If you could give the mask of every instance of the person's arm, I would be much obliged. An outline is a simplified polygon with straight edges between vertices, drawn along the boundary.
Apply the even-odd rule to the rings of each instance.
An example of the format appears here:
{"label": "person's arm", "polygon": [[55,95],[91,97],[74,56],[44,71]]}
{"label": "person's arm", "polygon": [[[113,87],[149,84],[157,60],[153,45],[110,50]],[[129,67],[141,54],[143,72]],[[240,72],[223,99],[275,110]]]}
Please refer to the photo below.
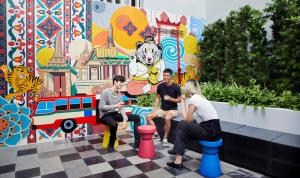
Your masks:
{"label": "person's arm", "polygon": [[160,100],[160,96],[161,95],[157,94],[156,95],[155,103],[153,107],[153,111],[155,111],[157,108],[159,104]]}
{"label": "person's arm", "polygon": [[107,93],[105,92],[103,92],[100,97],[99,106],[98,105],[99,110],[106,112],[110,111],[114,111],[116,107],[120,107],[122,106],[122,102],[118,103],[114,105],[108,105],[106,104],[108,99]]}
{"label": "person's arm", "polygon": [[168,100],[175,103],[180,103],[181,101],[181,96],[180,96],[176,98],[169,97],[169,99]]}
{"label": "person's arm", "polygon": [[180,103],[181,101],[181,95],[180,88],[178,87],[176,87],[176,96],[177,97],[173,98],[169,96],[168,95],[165,99],[172,102],[176,103]]}
{"label": "person's arm", "polygon": [[192,122],[193,118],[193,113],[195,112],[196,106],[192,104],[189,104],[187,109],[185,102],[185,101],[180,102],[182,103],[182,108],[181,106],[182,110],[182,113],[184,120],[185,121],[189,123]]}
{"label": "person's arm", "polygon": [[123,107],[121,107],[120,112],[123,118],[122,128],[121,126],[120,130],[123,130],[127,128],[127,125],[128,117],[125,111],[125,108]]}

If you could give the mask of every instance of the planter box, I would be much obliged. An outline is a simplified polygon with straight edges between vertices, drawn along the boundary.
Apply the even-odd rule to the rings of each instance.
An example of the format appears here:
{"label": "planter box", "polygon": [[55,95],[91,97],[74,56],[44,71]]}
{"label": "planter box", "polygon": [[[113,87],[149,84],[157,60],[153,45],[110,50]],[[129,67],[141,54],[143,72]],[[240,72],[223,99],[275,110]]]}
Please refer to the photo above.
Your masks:
{"label": "planter box", "polygon": [[227,103],[221,102],[216,102],[212,101],[211,103],[214,105],[220,118],[220,120],[229,122],[239,124],[265,129],[288,133],[300,135],[300,112],[287,109],[277,108],[265,108],[263,109],[259,108],[255,110],[253,107],[248,106],[246,107],[243,105],[232,106]]}

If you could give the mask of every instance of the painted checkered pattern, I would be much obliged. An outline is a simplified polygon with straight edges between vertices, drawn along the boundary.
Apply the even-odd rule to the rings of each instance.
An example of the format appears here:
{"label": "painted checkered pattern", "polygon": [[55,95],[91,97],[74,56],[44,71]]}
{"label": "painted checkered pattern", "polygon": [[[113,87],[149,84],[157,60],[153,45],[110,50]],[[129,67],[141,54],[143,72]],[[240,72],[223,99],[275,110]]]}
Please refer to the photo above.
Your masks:
{"label": "painted checkered pattern", "polygon": [[[202,176],[197,173],[198,166],[201,159],[201,154],[191,151],[187,151],[184,157],[184,169],[180,171],[166,166],[166,163],[173,160],[174,156],[169,155],[166,148],[162,147],[161,143],[155,140],[156,156],[153,160],[147,159],[142,159],[137,156],[137,151],[132,148],[133,138],[132,133],[126,132],[118,134],[120,145],[117,152],[112,153],[108,153],[107,150],[102,148],[102,143],[103,135],[95,135],[68,140],[64,140],[14,147],[6,149],[0,149],[0,178],[20,177],[24,178],[29,177],[33,177],[52,178],[57,177],[61,178],[68,177],[72,178],[81,177],[89,178],[106,177],[129,177],[144,178],[149,177],[153,178],[183,177],[196,178]],[[257,173],[234,166],[224,162],[221,163],[223,174],[221,177],[225,178],[251,177],[253,178],[266,177]]]}

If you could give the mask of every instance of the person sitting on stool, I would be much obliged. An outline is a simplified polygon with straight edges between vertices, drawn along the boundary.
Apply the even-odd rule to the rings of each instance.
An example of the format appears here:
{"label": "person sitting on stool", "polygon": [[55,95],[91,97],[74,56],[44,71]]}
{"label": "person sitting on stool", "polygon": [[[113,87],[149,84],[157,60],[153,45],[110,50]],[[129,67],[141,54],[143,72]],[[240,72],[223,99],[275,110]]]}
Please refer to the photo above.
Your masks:
{"label": "person sitting on stool", "polygon": [[[167,139],[171,128],[171,119],[175,118],[176,117],[178,112],[177,109],[177,103],[180,103],[181,99],[181,92],[179,87],[177,84],[173,83],[171,78],[172,76],[172,70],[168,68],[164,70],[163,75],[163,83],[160,83],[157,88],[157,92],[156,96],[155,105],[152,112],[147,116],[147,122],[151,125],[155,126],[153,119],[159,117],[165,117],[164,135],[163,142],[163,146],[168,147],[168,143]],[[161,109],[157,109],[160,99],[161,101]],[[156,134],[158,133],[154,134],[155,139],[160,137]]]}
{"label": "person sitting on stool", "polygon": [[[184,120],[180,122],[176,131],[176,137],[174,147],[173,149],[168,151],[169,154],[176,155],[176,158],[174,162],[168,162],[167,165],[174,168],[178,169],[182,169],[182,157],[184,154],[187,143],[191,140],[202,140],[215,141],[221,139],[221,130],[220,123],[218,118],[218,114],[213,106],[202,94],[200,86],[198,82],[194,80],[188,80],[184,87],[184,95],[181,102],[182,113]],[[186,109],[185,97],[190,98],[186,101],[188,105]],[[200,123],[195,122],[200,120]]]}
{"label": "person sitting on stool", "polygon": [[116,138],[116,134],[118,125],[117,122],[123,122],[121,129],[122,130],[126,129],[126,124],[127,120],[130,121],[134,121],[134,136],[135,140],[134,147],[136,148],[139,146],[140,136],[137,130],[137,127],[141,125],[141,123],[140,116],[133,114],[126,115],[124,106],[124,102],[121,102],[121,93],[119,92],[121,89],[125,80],[124,76],[116,75],[113,79],[113,86],[110,88],[104,90],[101,95],[99,103],[99,117],[101,122],[106,125],[110,127],[110,136],[108,148],[109,153],[114,151],[114,145]]}

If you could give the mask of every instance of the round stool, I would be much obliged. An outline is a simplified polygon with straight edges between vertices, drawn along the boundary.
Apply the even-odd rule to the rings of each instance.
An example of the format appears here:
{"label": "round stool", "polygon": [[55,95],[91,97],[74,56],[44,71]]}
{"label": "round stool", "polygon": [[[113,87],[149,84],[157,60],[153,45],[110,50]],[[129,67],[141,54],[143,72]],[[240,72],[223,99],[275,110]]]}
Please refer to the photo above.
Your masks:
{"label": "round stool", "polygon": [[219,148],[222,144],[222,139],[221,139],[217,141],[207,141],[201,140],[200,139],[199,144],[202,145],[203,151],[202,159],[199,168],[199,172],[202,176],[212,178],[221,176],[222,173],[221,170],[220,162],[218,154],[218,146]]}
{"label": "round stool", "polygon": [[154,158],[155,154],[155,149],[154,144],[152,139],[153,135],[156,130],[155,126],[145,125],[143,126],[139,126],[138,128],[138,132],[139,132],[141,136],[141,140],[139,146],[138,156],[142,158],[146,158],[150,159]]}

